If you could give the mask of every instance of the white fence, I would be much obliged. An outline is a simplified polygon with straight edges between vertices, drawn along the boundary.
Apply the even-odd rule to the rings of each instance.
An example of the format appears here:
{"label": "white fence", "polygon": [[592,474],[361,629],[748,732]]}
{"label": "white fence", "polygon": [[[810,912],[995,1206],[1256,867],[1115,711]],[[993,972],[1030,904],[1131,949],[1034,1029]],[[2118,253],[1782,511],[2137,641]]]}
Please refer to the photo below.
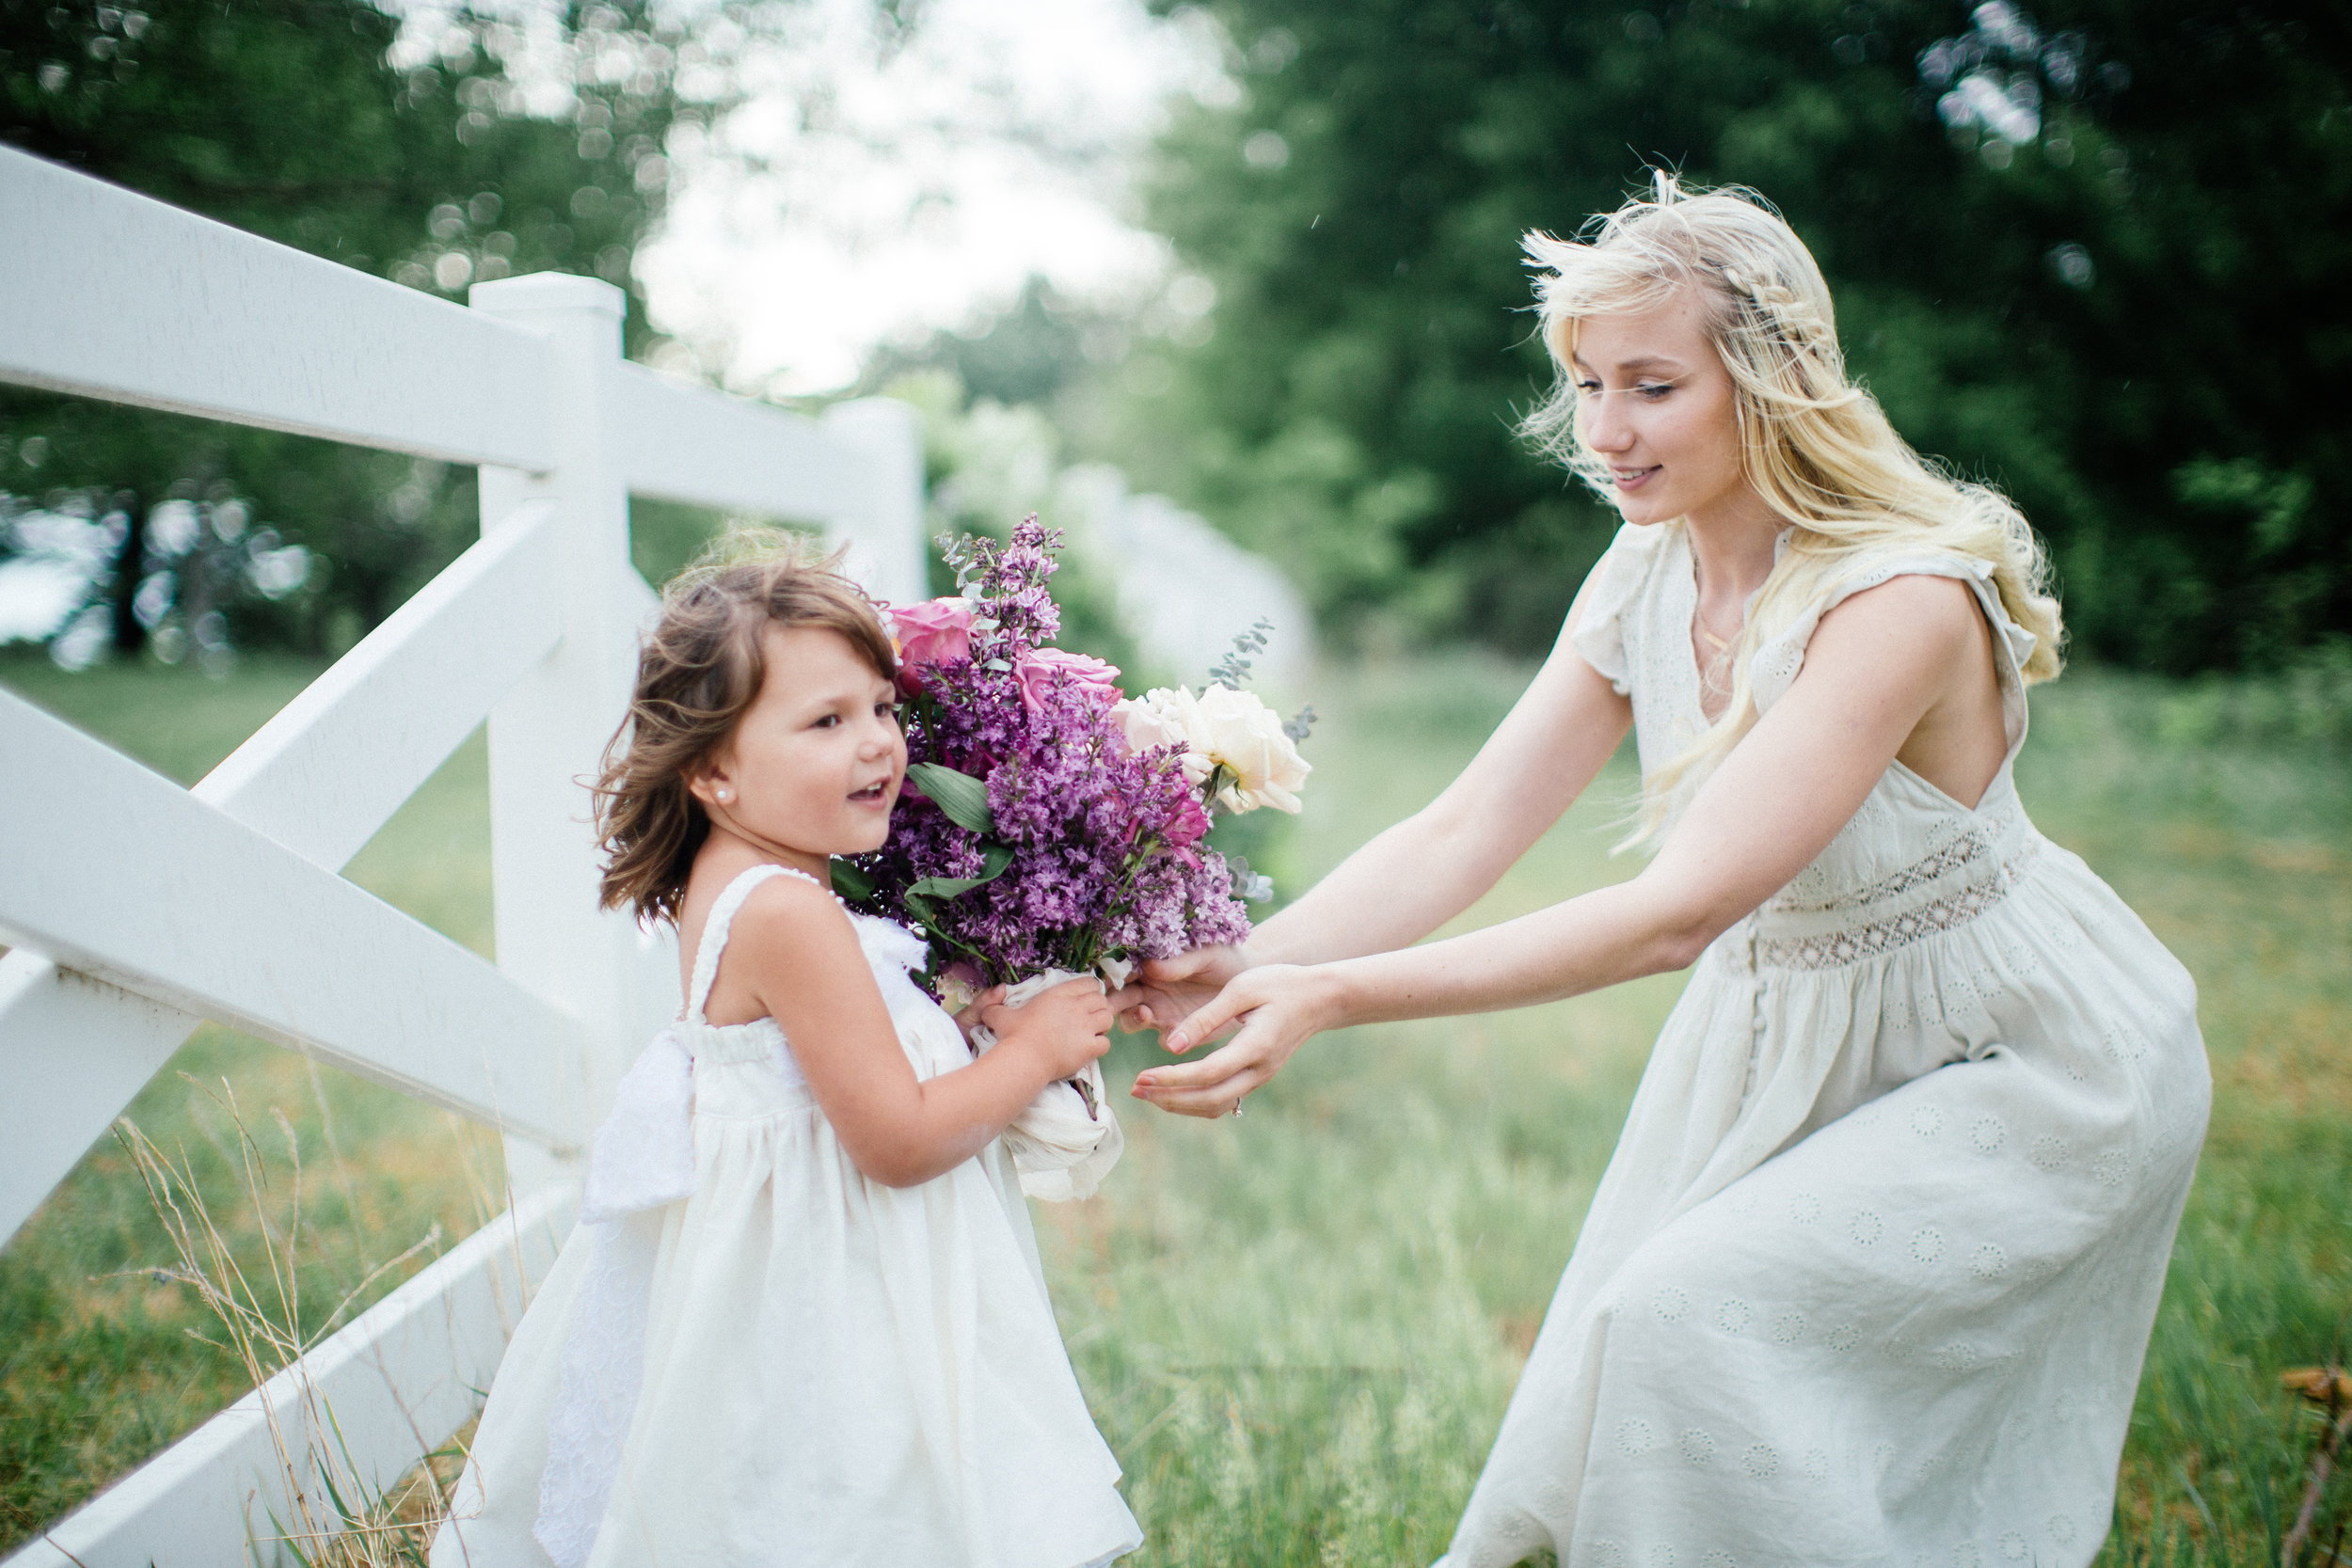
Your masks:
{"label": "white fence", "polygon": [[[818,421],[661,379],[620,357],[621,292],[596,280],[548,273],[475,286],[466,309],[237,231],[15,152],[0,149],[0,380],[481,466],[482,540],[189,791],[0,692],[0,1235],[11,1236],[201,1020],[215,1019],[498,1126],[504,1133],[515,1208],[312,1353],[304,1370],[249,1396],[8,1560],[8,1568],[135,1568],[241,1562],[291,1513],[271,1425],[298,1446],[327,1414],[361,1483],[385,1486],[462,1424],[495,1369],[516,1308],[571,1222],[578,1157],[628,1057],[676,1006],[675,951],[596,906],[593,847],[580,786],[624,705],[651,592],[628,562],[628,498],[659,498],[818,525],[851,547],[852,567],[882,597],[922,594],[921,451],[911,410],[879,400],[838,406]],[[340,869],[485,717],[489,726],[497,967],[345,882]]]}

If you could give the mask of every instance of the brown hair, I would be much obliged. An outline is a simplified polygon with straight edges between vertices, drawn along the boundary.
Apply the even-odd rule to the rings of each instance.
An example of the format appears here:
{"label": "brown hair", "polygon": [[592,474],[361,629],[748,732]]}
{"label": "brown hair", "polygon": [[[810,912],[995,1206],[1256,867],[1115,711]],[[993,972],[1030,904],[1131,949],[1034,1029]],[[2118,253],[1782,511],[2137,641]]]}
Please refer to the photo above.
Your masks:
{"label": "brown hair", "polygon": [[761,636],[769,626],[827,628],[842,636],[885,680],[896,674],[896,650],[875,605],[838,570],[839,553],[817,558],[805,539],[778,530],[738,528],[715,543],[665,587],[657,622],[641,647],[637,677],[628,713],[606,748],[595,792],[597,833],[607,857],[599,889],[601,908],[632,905],[637,913],[676,920],[693,858],[709,832],[709,819],[688,787],[689,777],[725,742],[760,690],[765,673]]}

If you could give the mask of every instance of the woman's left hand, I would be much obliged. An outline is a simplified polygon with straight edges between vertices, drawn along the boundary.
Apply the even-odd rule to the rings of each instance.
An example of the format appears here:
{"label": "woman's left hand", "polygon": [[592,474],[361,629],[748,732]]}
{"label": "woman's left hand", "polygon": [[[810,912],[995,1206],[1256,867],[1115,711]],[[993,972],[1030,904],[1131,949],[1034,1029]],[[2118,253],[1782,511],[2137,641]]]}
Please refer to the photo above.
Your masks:
{"label": "woman's left hand", "polygon": [[1132,1093],[1166,1111],[1209,1118],[1232,1114],[1246,1095],[1273,1078],[1303,1042],[1336,1022],[1334,988],[1322,971],[1301,966],[1265,965],[1239,973],[1216,997],[1192,1013],[1167,1039],[1168,1049],[1182,1053],[1239,1021],[1241,1031],[1224,1046],[1197,1062],[1153,1067],[1137,1075]]}

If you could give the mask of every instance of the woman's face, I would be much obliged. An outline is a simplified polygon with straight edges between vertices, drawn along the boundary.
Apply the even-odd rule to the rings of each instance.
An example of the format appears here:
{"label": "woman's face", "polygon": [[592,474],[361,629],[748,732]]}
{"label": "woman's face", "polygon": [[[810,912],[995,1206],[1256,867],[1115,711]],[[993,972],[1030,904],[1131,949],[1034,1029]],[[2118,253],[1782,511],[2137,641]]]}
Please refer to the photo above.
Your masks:
{"label": "woman's face", "polygon": [[1627,521],[1645,526],[1687,515],[1702,520],[1757,500],[1742,477],[1734,384],[1707,335],[1702,302],[1686,287],[1654,308],[1640,312],[1587,318],[1579,323],[1571,366],[1579,395],[1579,425],[1584,443],[1605,459],[1613,477],[1615,500]]}
{"label": "woman's face", "polygon": [[763,632],[764,681],[731,737],[690,785],[696,797],[771,843],[818,858],[867,852],[882,847],[906,768],[905,741],[896,717],[895,689],[840,635],[824,627],[771,626]]}

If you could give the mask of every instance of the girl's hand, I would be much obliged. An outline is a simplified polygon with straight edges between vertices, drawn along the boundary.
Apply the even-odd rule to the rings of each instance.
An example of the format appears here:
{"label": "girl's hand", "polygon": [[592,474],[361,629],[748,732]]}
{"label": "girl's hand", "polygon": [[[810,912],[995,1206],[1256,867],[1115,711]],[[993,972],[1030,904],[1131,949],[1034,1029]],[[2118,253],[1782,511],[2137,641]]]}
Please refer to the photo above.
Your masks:
{"label": "girl's hand", "polygon": [[1311,968],[1270,965],[1252,968],[1235,976],[1215,998],[1199,1006],[1166,1040],[1168,1050],[1182,1053],[1240,1021],[1241,1032],[1228,1044],[1199,1061],[1148,1069],[1137,1076],[1133,1093],[1167,1111],[1210,1118],[1232,1113],[1247,1094],[1271,1079],[1306,1039],[1339,1022],[1336,989],[1324,973]]}
{"label": "girl's hand", "polygon": [[[1218,994],[1232,980],[1253,965],[1245,948],[1219,945],[1196,949],[1171,958],[1146,960],[1127,985],[1112,994],[1109,1003],[1126,1029],[1160,1031],[1167,1048],[1177,1053],[1191,1048],[1175,1046],[1168,1036],[1204,1004]],[[1192,1034],[1192,1042],[1209,1037],[1204,1034]]]}
{"label": "girl's hand", "polygon": [[1008,987],[1000,985],[986,989],[978,993],[952,1017],[964,1037],[968,1050],[973,1046],[972,1037],[973,1030],[984,1022],[984,1010],[1001,1004]]}
{"label": "girl's hand", "polygon": [[1074,1076],[1106,1052],[1113,1012],[1097,981],[1078,977],[1048,990],[1018,1008],[1005,1006],[1000,999],[992,1005],[976,1004],[982,1021],[996,1034],[1000,1050],[1009,1045],[1035,1059],[1043,1074],[1041,1085]]}

